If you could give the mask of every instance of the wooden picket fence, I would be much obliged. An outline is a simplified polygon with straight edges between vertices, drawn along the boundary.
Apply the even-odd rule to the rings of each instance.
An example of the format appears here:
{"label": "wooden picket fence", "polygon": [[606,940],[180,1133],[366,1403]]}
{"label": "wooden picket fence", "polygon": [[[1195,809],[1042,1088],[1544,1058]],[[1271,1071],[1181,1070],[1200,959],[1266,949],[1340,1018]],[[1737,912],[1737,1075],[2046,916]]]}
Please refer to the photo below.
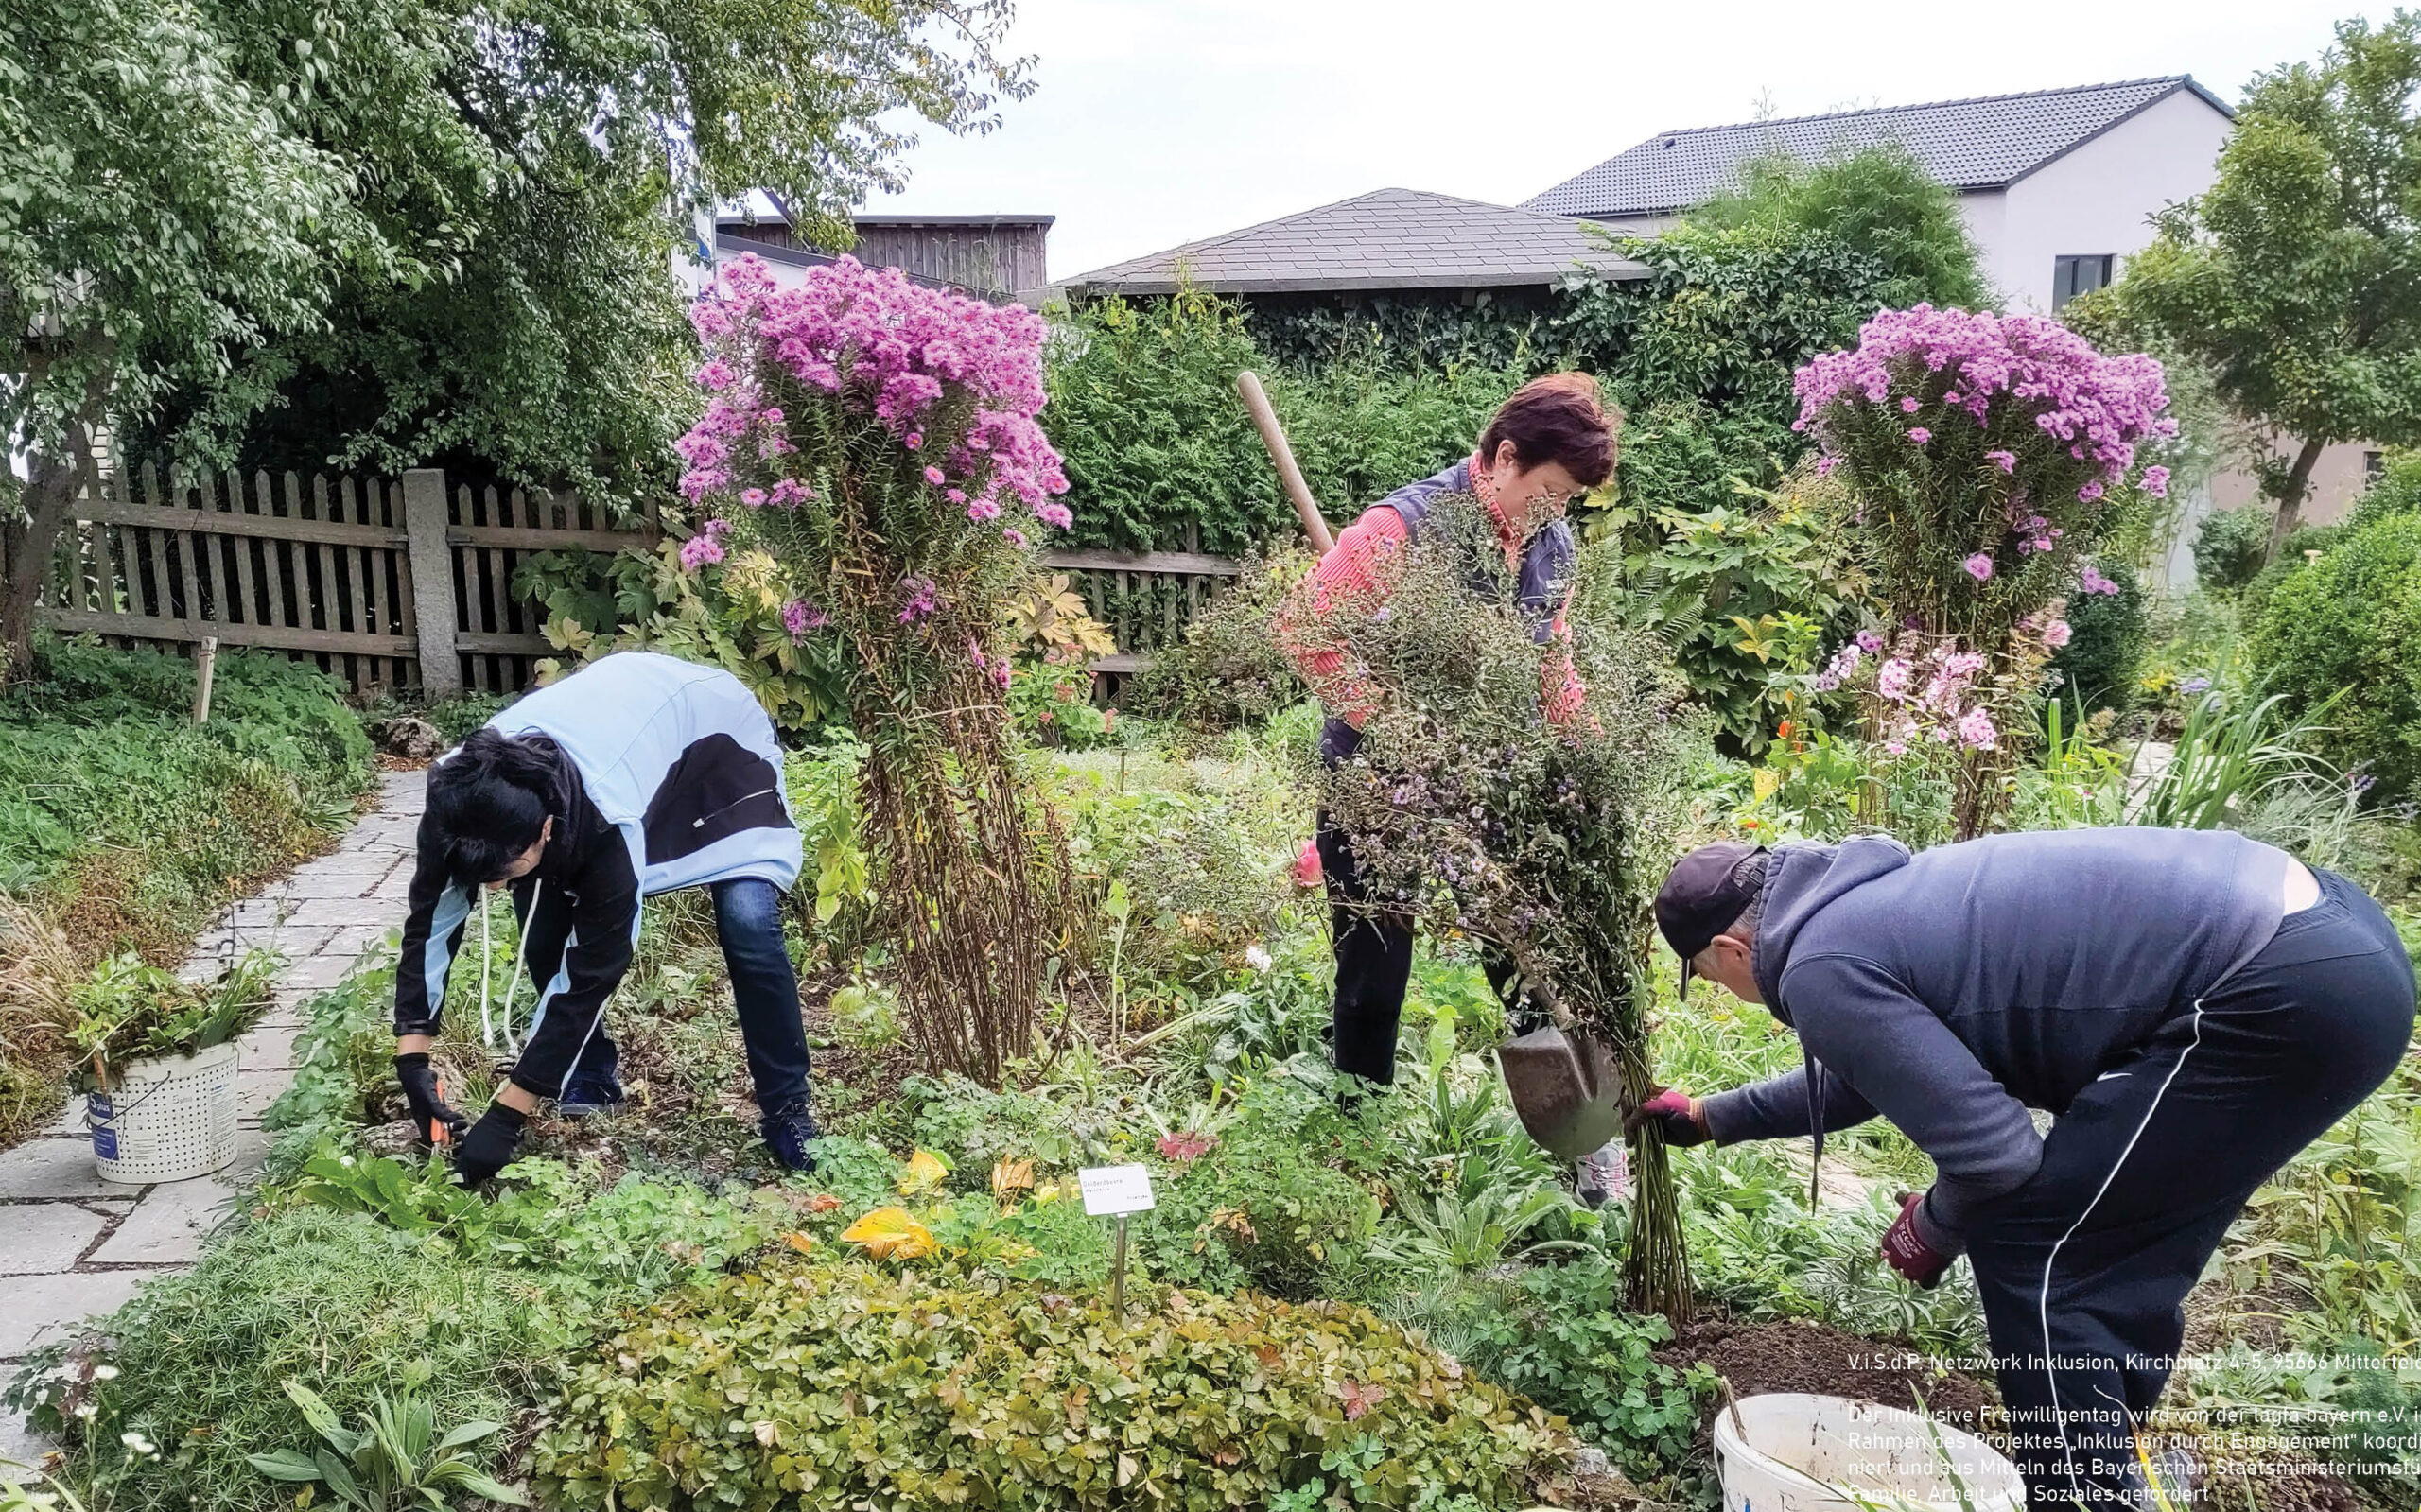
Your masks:
{"label": "wooden picket fence", "polygon": [[534,660],[549,654],[539,607],[514,597],[511,580],[524,554],[553,550],[614,551],[657,539],[653,518],[638,529],[618,527],[578,497],[450,478],[438,470],[414,470],[398,478],[255,473],[177,479],[163,470],[124,466],[103,478],[99,491],[80,501],[59,544],[57,569],[40,612],[43,621],[65,634],[92,633],[115,645],[260,647],[311,659],[358,691],[417,689],[438,697],[468,689],[511,692],[528,686]]}
{"label": "wooden picket fence", "polygon": [[[544,608],[513,594],[513,576],[527,553],[653,547],[660,532],[653,515],[636,530],[614,524],[576,497],[414,469],[399,478],[253,473],[182,479],[158,469],[126,466],[107,476],[61,532],[54,579],[39,612],[43,622],[66,634],[95,633],[107,643],[189,649],[211,637],[222,646],[274,649],[313,661],[358,692],[417,690],[437,697],[466,690],[510,693],[529,686],[535,661],[553,653],[541,634]],[[1066,574],[1092,615],[1111,629],[1119,651],[1095,666],[1105,695],[1182,636],[1185,624],[1241,572],[1240,561],[1192,551],[1136,553],[1079,549],[1041,553],[1041,565]]]}

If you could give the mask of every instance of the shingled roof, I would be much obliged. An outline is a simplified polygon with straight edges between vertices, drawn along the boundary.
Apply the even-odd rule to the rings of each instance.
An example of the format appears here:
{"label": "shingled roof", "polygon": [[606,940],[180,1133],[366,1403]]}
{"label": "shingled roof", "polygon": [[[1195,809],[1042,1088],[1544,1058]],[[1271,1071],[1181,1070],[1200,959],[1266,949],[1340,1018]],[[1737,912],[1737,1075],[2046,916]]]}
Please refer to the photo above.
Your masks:
{"label": "shingled roof", "polygon": [[1742,163],[1778,150],[1817,161],[1888,140],[1905,144],[1931,175],[1959,191],[2006,187],[2119,123],[2174,94],[2189,91],[2227,115],[2231,108],[2186,75],[2031,93],[1663,132],[1523,203],[1524,209],[1578,217],[1634,217],[1685,210],[1734,186],[1736,171]]}
{"label": "shingled roof", "polygon": [[1146,295],[1173,292],[1181,283],[1212,292],[1247,293],[1546,286],[1583,262],[1621,276],[1646,270],[1607,250],[1571,218],[1426,192],[1389,187],[1098,269],[1067,282],[1072,293]]}

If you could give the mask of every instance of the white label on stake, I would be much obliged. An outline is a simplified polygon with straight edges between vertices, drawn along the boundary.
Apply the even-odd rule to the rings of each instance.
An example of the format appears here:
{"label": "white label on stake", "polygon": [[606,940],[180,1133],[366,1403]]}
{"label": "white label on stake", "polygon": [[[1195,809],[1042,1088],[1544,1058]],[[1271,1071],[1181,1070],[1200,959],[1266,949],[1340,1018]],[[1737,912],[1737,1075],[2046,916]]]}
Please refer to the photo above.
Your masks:
{"label": "white label on stake", "polygon": [[1078,1172],[1086,1212],[1095,1217],[1153,1210],[1155,1204],[1148,1169],[1139,1163],[1120,1166],[1083,1169]]}

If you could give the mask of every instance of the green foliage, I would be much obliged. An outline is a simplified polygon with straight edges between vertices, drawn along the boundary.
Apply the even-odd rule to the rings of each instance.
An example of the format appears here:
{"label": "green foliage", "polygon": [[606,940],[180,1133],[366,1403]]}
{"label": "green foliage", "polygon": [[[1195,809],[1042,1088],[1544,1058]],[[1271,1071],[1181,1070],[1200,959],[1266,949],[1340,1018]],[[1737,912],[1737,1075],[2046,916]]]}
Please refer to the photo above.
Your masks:
{"label": "green foliage", "polygon": [[1864,575],[1848,560],[1838,488],[1801,471],[1774,493],[1731,482],[1728,502],[1649,513],[1629,501],[1592,519],[1593,530],[1614,531],[1627,590],[1618,604],[1625,619],[1658,637],[1687,680],[1694,701],[1713,713],[1722,733],[1751,755],[1767,748],[1778,719],[1788,712],[1781,697],[1790,677],[1812,672],[1826,639],[1836,638],[1864,585]]}
{"label": "green foliage", "polygon": [[1459,289],[1370,293],[1350,306],[1332,294],[1258,294],[1245,302],[1245,323],[1258,344],[1281,371],[1307,377],[1340,360],[1402,373],[1449,367],[1475,367],[1507,374],[1516,383],[1541,364],[1550,334],[1550,302],[1520,289],[1481,290],[1473,297]]}
{"label": "green foliage", "polygon": [[171,960],[244,879],[310,853],[325,831],[351,822],[352,797],[371,780],[370,743],[331,678],[275,653],[235,652],[218,658],[212,721],[199,729],[189,722],[194,676],[189,663],[158,652],[113,652],[82,642],[44,640],[33,666],[34,678],[0,693],[0,889],[48,894],[73,911],[77,945],[96,957],[129,944]]}
{"label": "green foliage", "polygon": [[1625,1472],[1644,1479],[1673,1473],[1693,1451],[1701,1400],[1713,1395],[1716,1382],[1704,1365],[1681,1371],[1655,1359],[1652,1351],[1674,1337],[1666,1319],[1622,1312],[1619,1270],[1601,1259],[1522,1270],[1509,1279],[1474,1282],[1417,1305],[1426,1332],[1476,1372],[1568,1417],[1576,1434],[1607,1450]]}
{"label": "green foliage", "polygon": [[[570,1339],[520,1276],[462,1264],[453,1252],[361,1217],[306,1208],[235,1227],[209,1248],[194,1272],[155,1278],[110,1321],[107,1347],[64,1361],[57,1347],[35,1359],[13,1390],[42,1431],[78,1446],[91,1500],[128,1512],[167,1508],[256,1512],[292,1501],[261,1479],[246,1459],[313,1441],[313,1426],[281,1384],[299,1376],[343,1415],[364,1415],[381,1390],[422,1389],[442,1382],[447,1410],[470,1420],[504,1420],[520,1404],[529,1364],[569,1347]],[[116,1457],[115,1447],[129,1431],[158,1446],[159,1457]]]}
{"label": "green foliage", "polygon": [[571,660],[540,662],[542,682],[618,650],[649,650],[728,670],[747,686],[780,728],[809,730],[844,715],[843,652],[833,636],[792,637],[780,617],[787,598],[759,557],[694,572],[681,567],[679,541],[668,538],[653,550],[633,548],[606,557],[594,552],[537,553],[524,558],[514,576],[514,592],[547,607],[546,636]]}
{"label": "green foliage", "polygon": [[1813,163],[1781,152],[1743,164],[1738,187],[1688,213],[1691,223],[1725,229],[1763,226],[1824,234],[1876,257],[1890,282],[1880,302],[1900,307],[1921,302],[1973,309],[1994,302],[1954,190],[1930,177],[1904,145],[1890,143],[1866,147],[1849,155]]}
{"label": "green foliage", "polygon": [[2365,527],[2390,515],[2421,513],[2421,452],[2390,452],[2383,470],[2360,497],[2343,524],[2350,528]]}
{"label": "green foliage", "polygon": [[2357,18],[2338,24],[2334,44],[2316,62],[2291,64],[2259,75],[2248,90],[2209,191],[2159,214],[2157,239],[2130,262],[2116,297],[2212,371],[2218,391],[2239,415],[2303,445],[2295,460],[2273,459],[2259,470],[2265,495],[2280,504],[2273,539],[2291,532],[2321,444],[2361,438],[2403,445],[2421,440],[2421,252],[2411,233],[2408,208],[2421,189],[2421,148],[2412,130],[2412,100],[2421,82],[2421,17],[2400,9],[2382,26]]}
{"label": "green foliage", "polygon": [[1188,548],[1238,555],[1292,528],[1293,514],[1234,388],[1237,372],[1266,365],[1236,307],[1213,296],[1192,290],[1133,304],[1114,298],[1073,308],[1054,330],[1048,355],[1049,404],[1043,419],[1071,485],[1066,499],[1075,517],[1069,545],[1138,550]]}
{"label": "green foliage", "polygon": [[1189,619],[1182,641],[1158,652],[1149,666],[1127,684],[1123,702],[1134,713],[1170,719],[1190,732],[1210,733],[1260,722],[1308,696],[1308,688],[1273,633],[1273,617],[1280,604],[1315,565],[1308,549],[1294,547],[1267,556],[1248,555],[1233,586]]}
{"label": "green foliage", "polygon": [[2253,636],[2253,652],[2273,689],[2310,719],[2325,706],[2328,730],[2318,738],[2318,750],[2342,768],[2376,778],[2381,797],[2402,796],[2421,789],[2421,659],[2413,651],[2421,642],[2421,513],[2390,514],[2349,533],[2321,558],[2297,570],[2273,591]]}
{"label": "green foliage", "polygon": [[147,965],[133,952],[122,952],[100,963],[89,979],[71,989],[68,998],[78,1017],[67,1035],[80,1061],[105,1086],[131,1063],[148,1058],[188,1056],[235,1038],[265,1016],[271,1003],[271,982],[280,960],[268,952],[253,950],[234,962],[211,982],[191,984],[173,973]]}
{"label": "green foliage", "polygon": [[1469,452],[1494,409],[1524,375],[1520,368],[1480,361],[1398,366],[1378,347],[1358,343],[1302,372],[1273,371],[1240,308],[1214,296],[1189,290],[1165,299],[1094,301],[1068,313],[1050,348],[1048,429],[1071,480],[1071,545],[1138,550],[1194,549],[1240,556],[1297,531],[1296,518],[1235,390],[1236,374],[1246,368],[1262,371],[1313,495],[1332,517],[1342,518],[1405,483],[1432,475]]}
{"label": "green foliage", "polygon": [[2248,505],[2230,510],[2218,511],[2206,516],[2198,530],[2192,547],[2198,584],[2206,589],[2221,590],[2241,589],[2253,581],[2267,560],[2274,511],[2260,505]]}
{"label": "green foliage", "polygon": [[2203,694],[2190,706],[2168,764],[2145,784],[2130,815],[2133,823],[2168,828],[2239,828],[2250,810],[2283,786],[2300,786],[2316,781],[2343,792],[2333,773],[2308,750],[2323,738],[2330,699],[2301,712],[2284,693],[2264,694],[2259,688],[2239,696],[2215,689]]}
{"label": "green foliage", "polygon": [[308,1450],[291,1449],[246,1456],[251,1465],[272,1482],[327,1486],[336,1504],[355,1512],[414,1512],[423,1507],[448,1512],[456,1493],[516,1506],[528,1505],[525,1496],[485,1475],[467,1447],[502,1432],[502,1423],[475,1419],[459,1424],[438,1436],[434,1412],[420,1392],[377,1393],[363,1429],[348,1429],[329,1405],[300,1380],[288,1379],[281,1384],[322,1441]]}
{"label": "green foliage", "polygon": [[2150,634],[2148,597],[2136,573],[2116,561],[2101,557],[2089,563],[2118,589],[2112,594],[2075,592],[2067,596],[2064,617],[2073,633],[2070,642],[2050,662],[2051,696],[2074,707],[2080,699],[2086,712],[2102,708],[2127,710],[2136,699],[2138,674]]}
{"label": "green foliage", "polygon": [[740,1275],[641,1312],[571,1370],[531,1460],[539,1495],[558,1507],[673,1508],[705,1496],[740,1510],[779,1506],[912,1508],[984,1494],[1007,1504],[1205,1508],[1256,1503],[1320,1476],[1336,1480],[1350,1505],[1406,1507],[1464,1492],[1485,1506],[1525,1505],[1528,1477],[1554,1465],[1565,1447],[1559,1424],[1357,1308],[1166,1291],[1133,1301],[1123,1329],[1106,1317],[1106,1304],[1019,1286],[980,1289],[849,1265]]}

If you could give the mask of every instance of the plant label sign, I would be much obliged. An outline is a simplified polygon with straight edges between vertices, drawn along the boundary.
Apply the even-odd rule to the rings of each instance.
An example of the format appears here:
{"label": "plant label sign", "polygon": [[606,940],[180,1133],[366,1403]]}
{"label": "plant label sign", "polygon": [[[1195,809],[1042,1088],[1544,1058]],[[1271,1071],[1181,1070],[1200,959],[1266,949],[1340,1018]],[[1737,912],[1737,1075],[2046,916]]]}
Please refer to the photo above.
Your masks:
{"label": "plant label sign", "polygon": [[1086,1212],[1092,1216],[1112,1216],[1152,1210],[1156,1206],[1148,1168],[1139,1164],[1081,1169],[1078,1173]]}

